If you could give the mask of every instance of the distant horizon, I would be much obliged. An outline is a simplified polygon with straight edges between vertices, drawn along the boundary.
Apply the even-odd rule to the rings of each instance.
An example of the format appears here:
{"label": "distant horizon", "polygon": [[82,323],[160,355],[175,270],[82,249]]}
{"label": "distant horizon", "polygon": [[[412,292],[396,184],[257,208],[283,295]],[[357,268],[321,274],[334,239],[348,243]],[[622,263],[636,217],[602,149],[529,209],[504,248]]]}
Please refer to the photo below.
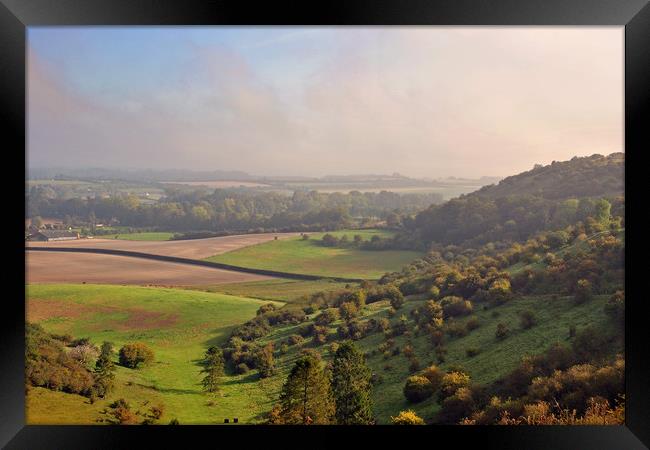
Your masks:
{"label": "distant horizon", "polygon": [[175,168],[243,171],[258,177],[299,176],[311,177],[399,173],[417,179],[504,177],[575,156],[623,152],[623,27],[29,27],[27,48],[28,122],[27,163],[30,168],[66,167],[72,169],[94,167],[115,170],[129,166],[134,170]]}

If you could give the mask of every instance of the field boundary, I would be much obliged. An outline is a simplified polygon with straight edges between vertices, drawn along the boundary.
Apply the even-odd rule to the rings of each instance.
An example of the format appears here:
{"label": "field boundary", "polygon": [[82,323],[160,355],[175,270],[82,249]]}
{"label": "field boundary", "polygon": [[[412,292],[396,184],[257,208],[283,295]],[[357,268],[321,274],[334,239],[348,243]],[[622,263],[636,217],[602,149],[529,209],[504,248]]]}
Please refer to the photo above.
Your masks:
{"label": "field boundary", "polygon": [[154,260],[175,263],[207,267],[224,270],[283,278],[301,280],[331,280],[339,282],[352,282],[354,283],[364,281],[363,279],[355,278],[334,277],[294,273],[244,267],[210,261],[193,259],[174,256],[161,255],[125,250],[95,248],[75,247],[25,247],[25,251],[45,251],[54,252],[87,253],[104,254]]}

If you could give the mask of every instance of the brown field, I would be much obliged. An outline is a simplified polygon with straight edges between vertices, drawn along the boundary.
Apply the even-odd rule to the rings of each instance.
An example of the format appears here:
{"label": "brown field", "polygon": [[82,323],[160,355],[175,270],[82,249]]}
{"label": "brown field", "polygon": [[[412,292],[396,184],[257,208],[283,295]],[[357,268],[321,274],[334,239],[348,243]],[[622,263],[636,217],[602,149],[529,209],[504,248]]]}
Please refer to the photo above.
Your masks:
{"label": "brown field", "polygon": [[270,279],[270,277],[190,265],[173,263],[121,256],[83,253],[26,252],[26,283],[81,283],[151,285],[162,286],[188,286],[223,283],[256,281]]}
{"label": "brown field", "polygon": [[[195,259],[201,259],[244,247],[270,241],[276,236],[280,239],[298,236],[299,233],[266,233],[260,234],[237,235],[202,239],[171,241],[133,241],[114,239],[83,239],[67,241],[45,242],[26,242],[27,247],[69,247],[102,248],[133,251],[158,255],[171,256]],[[139,265],[141,260],[137,260]]]}
{"label": "brown field", "polygon": [[[26,306],[26,316],[29,321],[36,322],[54,318],[59,319],[91,319],[98,314],[102,314],[102,321],[96,324],[97,328],[119,331],[127,331],[157,329],[174,326],[178,320],[178,315],[155,311],[151,311],[140,308],[126,308],[122,306],[89,305],[65,302],[48,299],[30,299]],[[110,319],[111,314],[127,315],[126,320],[122,317]]]}
{"label": "brown field", "polygon": [[171,181],[165,182],[161,182],[168,184],[177,184],[193,186],[204,186],[212,188],[223,188],[238,187],[242,186],[247,187],[267,187],[271,185],[254,182],[244,181],[240,181],[220,180],[212,181],[199,181],[177,182]]}

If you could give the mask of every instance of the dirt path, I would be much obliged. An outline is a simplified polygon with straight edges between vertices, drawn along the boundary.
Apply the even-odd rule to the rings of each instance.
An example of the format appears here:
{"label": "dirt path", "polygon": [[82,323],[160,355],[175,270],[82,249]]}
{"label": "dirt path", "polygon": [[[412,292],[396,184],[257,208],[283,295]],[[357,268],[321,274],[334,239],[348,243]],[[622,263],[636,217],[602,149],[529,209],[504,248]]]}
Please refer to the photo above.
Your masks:
{"label": "dirt path", "polygon": [[149,285],[184,286],[264,280],[271,278],[261,275],[244,273],[212,268],[110,255],[83,253],[33,252],[26,252],[26,283],[84,283]]}
{"label": "dirt path", "polygon": [[131,241],[115,239],[83,239],[66,241],[46,242],[26,242],[27,247],[69,247],[100,248],[133,251],[158,255],[180,257],[194,259],[203,259],[208,257],[244,247],[270,241],[276,238],[283,239],[299,236],[299,233],[280,233],[274,234],[267,233],[261,234],[240,235],[191,240],[169,241]]}

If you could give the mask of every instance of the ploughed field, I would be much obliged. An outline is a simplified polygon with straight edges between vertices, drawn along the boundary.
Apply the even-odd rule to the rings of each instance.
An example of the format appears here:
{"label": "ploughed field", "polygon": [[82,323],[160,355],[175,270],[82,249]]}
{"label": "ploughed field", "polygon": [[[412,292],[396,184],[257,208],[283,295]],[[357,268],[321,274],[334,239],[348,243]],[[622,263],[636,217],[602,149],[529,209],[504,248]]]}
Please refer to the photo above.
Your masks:
{"label": "ploughed field", "polygon": [[[363,250],[352,247],[327,247],[322,245],[320,241],[325,233],[306,233],[310,236],[308,240],[297,237],[263,243],[211,256],[206,260],[237,266],[258,269],[274,270],[283,272],[331,277],[366,279],[378,279],[387,272],[397,271],[415,259],[422,256],[420,252],[397,250]],[[392,233],[382,230],[347,230],[329,233],[339,238],[346,235],[351,242],[354,235],[361,235],[365,242],[375,235],[385,238],[390,237]]]}
{"label": "ploughed field", "polygon": [[223,283],[245,282],[270,279],[265,276],[198,266],[122,256],[87,253],[31,252],[26,252],[26,280],[27,284],[42,283],[88,283],[178,286],[209,285]]}
{"label": "ploughed field", "polygon": [[277,236],[278,240],[298,236],[299,233],[265,233],[261,234],[249,234],[200,239],[171,241],[146,241],[115,239],[83,239],[66,241],[44,242],[27,242],[26,247],[70,247],[112,249],[141,252],[157,255],[181,257],[192,259],[202,259],[244,247],[258,244],[269,241],[273,241]]}

